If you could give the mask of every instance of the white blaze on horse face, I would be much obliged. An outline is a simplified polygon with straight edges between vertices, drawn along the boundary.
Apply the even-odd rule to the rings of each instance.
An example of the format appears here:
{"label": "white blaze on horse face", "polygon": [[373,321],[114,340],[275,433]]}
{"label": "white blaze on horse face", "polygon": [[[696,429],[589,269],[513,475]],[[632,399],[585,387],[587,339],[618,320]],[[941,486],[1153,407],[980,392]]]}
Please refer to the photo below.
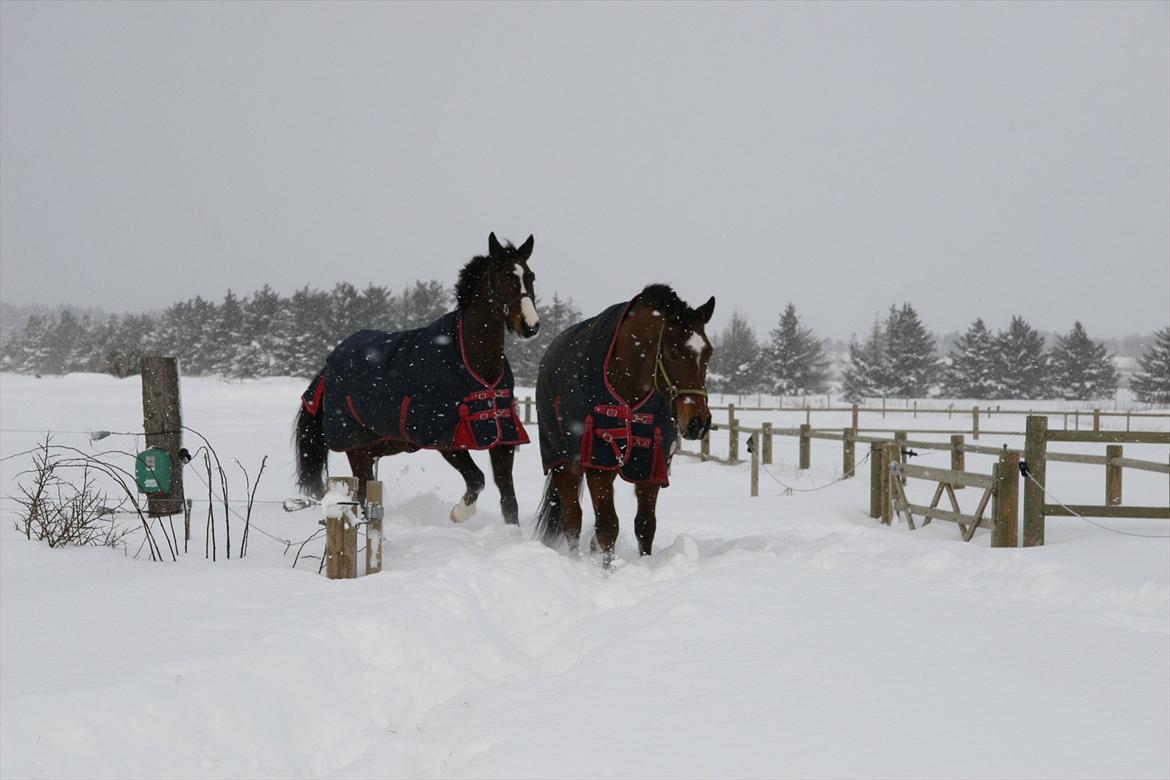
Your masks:
{"label": "white blaze on horse face", "polygon": [[693,332],[685,343],[687,347],[693,351],[696,357],[696,361],[699,362],[706,343],[705,339],[698,332]]}
{"label": "white blaze on horse face", "polygon": [[518,263],[514,265],[514,272],[520,281],[520,284],[523,296],[520,301],[521,311],[525,322],[529,327],[534,328],[539,324],[539,316],[533,304],[531,291],[525,283],[523,267]]}

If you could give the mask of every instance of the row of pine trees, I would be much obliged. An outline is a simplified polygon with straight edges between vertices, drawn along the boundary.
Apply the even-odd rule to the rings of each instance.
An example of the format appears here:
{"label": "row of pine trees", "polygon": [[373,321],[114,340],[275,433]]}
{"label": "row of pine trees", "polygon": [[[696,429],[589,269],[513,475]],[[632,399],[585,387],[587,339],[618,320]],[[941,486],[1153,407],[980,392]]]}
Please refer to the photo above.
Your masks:
{"label": "row of pine trees", "polygon": [[[363,328],[398,330],[421,326],[450,310],[453,296],[439,281],[417,282],[398,292],[372,284],[360,290],[344,282],[325,292],[305,287],[286,297],[267,287],[243,298],[229,292],[220,304],[198,297],[174,304],[157,315],[114,315],[99,319],[64,310],[31,316],[22,332],[0,348],[0,370],[42,374],[90,371],[125,376],[137,373],[141,355],[158,352],[179,356],[185,374],[217,374],[230,377],[311,376],[320,368],[327,353],[346,335]],[[1018,316],[1004,330],[994,333],[977,319],[944,357],[937,354],[936,341],[911,305],[905,303],[876,319],[863,341],[853,340],[841,371],[840,392],[845,398],[940,396],[977,399],[1067,398],[1088,399],[1111,396],[1119,378],[1105,347],[1089,338],[1079,321],[1046,352],[1044,337]],[[745,318],[737,312],[714,340],[716,350],[710,366],[709,388],[728,394],[765,393],[788,396],[827,393],[834,373],[826,342],[802,324],[794,305],[789,303],[762,344]],[[540,358],[555,335],[583,317],[573,302],[556,295],[537,307],[543,324],[537,337],[528,340],[510,339],[507,350],[518,384],[534,384]],[[1130,382],[1138,401],[1170,404],[1170,329],[1159,330]]]}
{"label": "row of pine trees", "polygon": [[[931,395],[969,399],[1030,399],[1053,398],[1085,400],[1112,396],[1117,389],[1119,376],[1105,347],[1091,339],[1078,321],[1068,333],[1057,337],[1055,347],[1046,351],[1044,337],[1020,317],[1013,317],[1007,329],[994,333],[978,318],[945,357],[937,354],[935,337],[926,329],[912,305],[891,306],[885,318],[876,318],[864,341],[853,340],[841,375],[840,392],[848,401],[872,397],[925,397]],[[822,340],[802,324],[793,304],[789,303],[766,342],[759,343],[751,326],[737,311],[718,337],[710,371],[710,389],[729,394],[766,393],[785,396],[816,395],[830,390],[831,362]],[[1130,384],[1139,402],[1170,403],[1170,327],[1163,328],[1139,360],[1139,369]]]}

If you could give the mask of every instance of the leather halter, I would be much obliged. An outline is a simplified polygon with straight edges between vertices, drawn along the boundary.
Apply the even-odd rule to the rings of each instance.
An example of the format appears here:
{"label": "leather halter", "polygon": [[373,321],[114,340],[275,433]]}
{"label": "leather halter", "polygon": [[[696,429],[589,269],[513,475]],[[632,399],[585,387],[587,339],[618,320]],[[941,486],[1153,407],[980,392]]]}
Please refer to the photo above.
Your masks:
{"label": "leather halter", "polygon": [[669,375],[667,371],[661,356],[661,343],[665,328],[665,324],[660,332],[656,354],[656,364],[653,379],[655,389],[661,391],[658,384],[659,373],[665,381],[666,389],[671,405],[677,397],[684,395],[700,396],[706,398],[708,394],[706,388],[679,388]]}

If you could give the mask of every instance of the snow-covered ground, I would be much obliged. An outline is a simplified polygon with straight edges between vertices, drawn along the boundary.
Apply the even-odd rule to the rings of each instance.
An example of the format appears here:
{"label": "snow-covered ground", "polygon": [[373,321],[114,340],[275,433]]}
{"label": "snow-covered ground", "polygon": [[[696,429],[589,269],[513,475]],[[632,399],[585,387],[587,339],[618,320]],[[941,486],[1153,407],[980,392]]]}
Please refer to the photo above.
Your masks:
{"label": "snow-covered ground", "polygon": [[[278,502],[292,495],[291,421],[304,382],[290,379],[239,383],[187,377],[182,385],[185,422],[251,471],[269,454],[247,558],[212,563],[203,558],[206,491],[189,465],[186,490],[196,501],[192,551],[177,562],[154,563],[109,549],[50,549],[15,534],[13,501],[0,500],[0,773],[5,777],[693,777],[1168,777],[1170,771],[1170,539],[1117,535],[1075,519],[1050,519],[1045,548],[991,550],[986,530],[966,545],[952,524],[884,527],[868,517],[868,472],[823,490],[786,495],[781,483],[805,489],[828,484],[840,469],[840,444],[814,440],[811,471],[796,471],[797,440],[781,437],[758,498],[748,498],[748,468],[676,458],[670,488],[662,493],[654,557],[635,561],[632,490],[619,492],[621,567],[611,574],[538,544],[502,522],[491,480],[474,519],[455,527],[446,517],[462,486],[456,473],[432,452],[387,459],[380,464],[387,495],[385,572],[351,581],[328,581],[278,539],[300,541],[317,530],[317,511],[284,512]],[[131,451],[140,443],[125,435],[90,444],[85,430],[140,430],[139,381],[91,375],[42,378],[2,375],[0,384],[0,494],[11,496],[38,432],[55,430],[57,444]],[[1065,503],[1103,503],[1103,467],[1053,463],[1048,486]],[[515,465],[523,522],[528,524],[543,485],[537,447],[523,447]],[[1125,503],[1165,505],[1170,498],[1166,475],[1125,471]],[[742,413],[744,424],[799,425],[803,413]],[[1170,534],[1164,521],[1108,521],[1101,525],[1144,534]],[[949,427],[945,415],[926,421],[891,412],[883,427]],[[1166,461],[1167,447],[1126,445],[1126,456]],[[983,421],[987,430],[1022,430],[1022,416]],[[1020,438],[984,435],[980,444],[1020,446]],[[946,467],[947,453],[923,453],[918,462]],[[243,498],[243,480],[232,465],[232,498]],[[986,471],[991,458],[968,456],[968,469]],[[844,428],[848,414],[814,425]],[[1102,446],[1060,447],[1103,454]],[[304,551],[320,555],[320,539]]]}

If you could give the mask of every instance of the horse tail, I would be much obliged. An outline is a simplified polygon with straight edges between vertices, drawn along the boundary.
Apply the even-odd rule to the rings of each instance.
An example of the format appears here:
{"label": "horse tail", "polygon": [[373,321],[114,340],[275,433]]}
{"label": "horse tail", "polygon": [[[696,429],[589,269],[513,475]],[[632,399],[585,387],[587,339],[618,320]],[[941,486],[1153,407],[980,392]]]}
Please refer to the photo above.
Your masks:
{"label": "horse tail", "polygon": [[534,538],[539,540],[548,547],[555,547],[563,537],[562,508],[560,498],[552,479],[554,473],[550,471],[546,479],[545,487],[542,499],[538,507],[536,520],[534,526]]}
{"label": "horse tail", "polygon": [[[319,407],[311,412],[303,402],[295,421],[294,439],[297,465],[297,484],[301,492],[314,498],[320,498],[325,494],[324,476],[327,464],[329,451],[324,434],[323,425],[324,414]],[[323,376],[319,374],[310,386],[310,391],[315,391],[323,382]]]}

